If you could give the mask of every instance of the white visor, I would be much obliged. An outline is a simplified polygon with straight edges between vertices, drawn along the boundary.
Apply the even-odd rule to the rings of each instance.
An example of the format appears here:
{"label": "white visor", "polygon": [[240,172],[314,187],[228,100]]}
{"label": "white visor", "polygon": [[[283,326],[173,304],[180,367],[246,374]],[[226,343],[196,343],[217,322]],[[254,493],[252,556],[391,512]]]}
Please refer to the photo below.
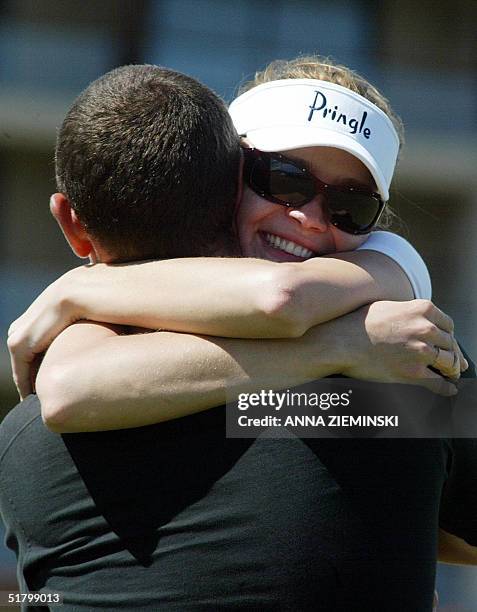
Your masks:
{"label": "white visor", "polygon": [[399,138],[389,117],[369,100],[346,88],[330,82],[311,79],[284,79],[270,82],[257,86],[235,99],[228,108],[237,132],[241,135],[246,136],[251,145],[265,152],[277,152],[312,146],[326,146],[345,150],[359,159],[369,170],[375,181],[378,192],[385,202],[389,199],[389,190],[399,151]]}

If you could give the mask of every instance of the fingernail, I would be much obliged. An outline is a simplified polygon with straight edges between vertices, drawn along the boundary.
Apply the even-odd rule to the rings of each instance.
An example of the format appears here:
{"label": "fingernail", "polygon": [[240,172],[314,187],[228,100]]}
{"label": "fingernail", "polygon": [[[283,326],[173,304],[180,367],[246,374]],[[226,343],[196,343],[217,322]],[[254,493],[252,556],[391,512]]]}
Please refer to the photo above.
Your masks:
{"label": "fingernail", "polygon": [[469,365],[466,359],[464,358],[463,362],[463,366],[464,366],[462,371],[464,371],[468,369]]}

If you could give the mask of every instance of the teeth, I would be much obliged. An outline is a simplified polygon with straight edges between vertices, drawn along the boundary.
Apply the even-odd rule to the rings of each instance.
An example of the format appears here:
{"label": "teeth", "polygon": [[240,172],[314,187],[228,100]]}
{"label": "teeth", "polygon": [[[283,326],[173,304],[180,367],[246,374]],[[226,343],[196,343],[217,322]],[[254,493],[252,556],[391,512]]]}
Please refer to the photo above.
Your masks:
{"label": "teeth", "polygon": [[272,234],[268,233],[265,236],[268,243],[270,244],[275,248],[280,249],[290,254],[303,258],[311,258],[314,254],[312,251],[293,242]]}

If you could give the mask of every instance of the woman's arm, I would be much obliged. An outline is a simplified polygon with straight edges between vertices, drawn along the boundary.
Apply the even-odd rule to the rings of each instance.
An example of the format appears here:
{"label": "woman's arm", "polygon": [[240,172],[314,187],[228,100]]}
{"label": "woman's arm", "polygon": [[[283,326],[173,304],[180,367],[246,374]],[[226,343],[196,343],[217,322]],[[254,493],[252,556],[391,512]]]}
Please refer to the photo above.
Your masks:
{"label": "woman's arm", "polygon": [[[348,313],[365,304],[380,300],[412,299],[413,293],[404,271],[389,257],[373,251],[360,251],[328,257],[315,258],[299,263],[277,263],[263,260],[240,258],[198,258],[152,261],[126,265],[97,264],[69,271],[48,288],[24,316],[36,319],[53,306],[58,318],[70,322],[82,319],[119,324],[228,337],[256,338],[297,337],[312,326]],[[301,306],[306,306],[306,312],[300,312]]]}
{"label": "woman's arm", "polygon": [[56,339],[46,354],[37,378],[37,388],[45,423],[56,432],[72,432],[136,427],[183,416],[221,404],[236,397],[238,393],[270,389],[283,389],[334,373],[341,373],[370,380],[405,382],[413,381],[438,393],[449,395],[456,392],[453,385],[427,368],[434,358],[436,344],[452,345],[451,321],[436,308],[421,301],[399,303],[380,302],[314,328],[298,339],[286,340],[238,340],[195,336],[166,332],[121,336],[114,329],[87,322],[72,325]]}
{"label": "woman's arm", "polygon": [[[68,272],[45,290],[26,312],[9,329],[9,344],[15,381],[22,397],[30,391],[30,368],[37,355],[43,353],[52,341],[65,327],[80,319],[229,337],[298,337],[312,326],[345,314],[365,304],[381,299],[409,299],[414,296],[408,279],[428,275],[424,264],[412,246],[401,238],[386,232],[376,232],[368,241],[376,250],[337,254],[333,257],[315,258],[302,263],[279,264],[262,260],[198,258],[183,260],[173,260],[118,266],[97,265]],[[430,292],[415,297],[430,297]]]}

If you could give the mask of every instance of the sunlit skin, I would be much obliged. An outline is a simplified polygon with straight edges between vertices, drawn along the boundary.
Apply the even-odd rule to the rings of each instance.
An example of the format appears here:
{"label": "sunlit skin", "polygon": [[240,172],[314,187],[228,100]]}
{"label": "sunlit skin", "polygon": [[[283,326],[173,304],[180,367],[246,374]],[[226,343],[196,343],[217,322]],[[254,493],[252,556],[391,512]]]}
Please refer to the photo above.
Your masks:
{"label": "sunlit skin", "polygon": [[[328,222],[324,205],[324,196],[320,194],[313,200],[298,209],[290,208],[265,200],[246,187],[237,215],[238,232],[243,255],[277,262],[290,261],[302,261],[310,257],[354,250],[366,240],[367,236],[348,234],[336,228]],[[305,162],[306,167],[318,178],[331,185],[360,187],[375,191],[376,187],[370,172],[361,161],[346,151],[329,147],[308,147],[281,152],[288,158]],[[271,234],[292,242],[313,252],[304,257],[291,254],[276,246],[271,245],[267,239],[267,234]]]}

